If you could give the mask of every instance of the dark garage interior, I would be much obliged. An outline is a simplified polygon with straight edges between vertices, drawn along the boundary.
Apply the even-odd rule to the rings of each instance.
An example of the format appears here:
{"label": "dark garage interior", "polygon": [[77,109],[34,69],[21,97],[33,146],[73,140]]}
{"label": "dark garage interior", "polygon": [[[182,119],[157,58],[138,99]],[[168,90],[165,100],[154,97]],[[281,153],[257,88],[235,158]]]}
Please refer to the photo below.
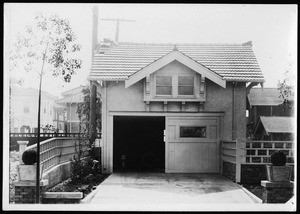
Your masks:
{"label": "dark garage interior", "polygon": [[163,140],[165,125],[165,117],[141,116],[114,116],[113,139],[114,139],[113,150],[113,168],[114,172],[165,172],[165,144]]}

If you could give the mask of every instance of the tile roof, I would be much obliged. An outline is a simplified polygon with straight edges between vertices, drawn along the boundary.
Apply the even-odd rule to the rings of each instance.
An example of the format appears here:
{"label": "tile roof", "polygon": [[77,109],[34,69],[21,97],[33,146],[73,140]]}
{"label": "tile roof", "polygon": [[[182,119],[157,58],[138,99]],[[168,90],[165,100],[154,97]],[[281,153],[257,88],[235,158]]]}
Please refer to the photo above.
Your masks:
{"label": "tile roof", "polygon": [[294,117],[274,117],[276,116],[268,117],[262,116],[261,115],[260,120],[265,130],[269,133],[294,133],[295,121]]}
{"label": "tile roof", "polygon": [[277,106],[283,103],[283,98],[279,98],[280,92],[277,88],[263,88],[265,89],[259,88],[252,88],[247,96],[250,104],[252,106]]}
{"label": "tile roof", "polygon": [[[212,71],[222,76],[224,80],[231,81],[264,82],[264,78],[252,49],[252,46],[248,44],[196,44],[188,43],[186,44],[176,44],[178,50]],[[125,80],[131,75],[157,60],[172,51],[174,47],[174,44],[158,44],[128,43],[124,42],[109,47],[99,45],[97,50],[94,55],[89,80]]]}

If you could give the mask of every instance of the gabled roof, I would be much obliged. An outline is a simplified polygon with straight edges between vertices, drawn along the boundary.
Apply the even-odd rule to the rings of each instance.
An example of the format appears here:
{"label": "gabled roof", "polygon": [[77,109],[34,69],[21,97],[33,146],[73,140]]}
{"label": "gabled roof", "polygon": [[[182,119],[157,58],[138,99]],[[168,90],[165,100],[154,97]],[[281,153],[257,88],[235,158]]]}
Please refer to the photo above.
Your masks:
{"label": "gabled roof", "polygon": [[[248,43],[242,44],[193,44],[176,44],[178,51],[185,55],[222,78],[223,80],[228,81],[259,82],[264,82],[264,78],[252,49],[252,45]],[[154,44],[132,43],[121,43],[107,47],[108,46],[102,47],[100,45],[94,55],[89,80],[127,80],[132,75],[148,66],[169,53],[173,51],[174,44]]]}
{"label": "gabled roof", "polygon": [[[269,117],[265,116],[261,116],[258,124],[257,127],[260,126],[260,124],[264,127],[265,131],[269,134],[270,133],[294,133],[295,120],[294,117],[277,117],[273,116]],[[257,131],[257,128],[256,127],[255,132]]]}
{"label": "gabled roof", "polygon": [[[13,97],[16,96],[20,96],[24,97],[25,96],[38,97],[39,91],[38,89],[30,88],[14,87],[12,87],[11,90],[11,94]],[[56,96],[44,91],[41,91],[42,99],[44,98],[53,99],[53,100],[57,99],[57,96]]]}
{"label": "gabled roof", "polygon": [[199,63],[190,58],[179,51],[175,50],[171,52],[160,58],[154,62],[150,64],[144,68],[133,74],[129,77],[129,79],[125,81],[125,86],[126,88],[149,75],[154,72],[166,65],[176,60],[177,61],[185,65],[195,71],[206,77],[219,85],[225,88],[226,86],[226,81],[222,79],[222,77],[216,73],[211,71]]}
{"label": "gabled roof", "polygon": [[78,93],[82,93],[82,90],[87,86],[83,86],[81,85],[77,87],[63,92],[60,94],[65,97],[66,96],[72,95]]}
{"label": "gabled roof", "polygon": [[73,103],[78,103],[83,102],[84,97],[83,93],[76,93],[78,94],[70,95],[68,96],[63,98],[56,101],[56,103],[60,104]]}
{"label": "gabled roof", "polygon": [[283,103],[283,98],[279,97],[280,95],[280,91],[276,88],[252,88],[247,96],[249,101],[249,104],[252,106],[277,106]]}

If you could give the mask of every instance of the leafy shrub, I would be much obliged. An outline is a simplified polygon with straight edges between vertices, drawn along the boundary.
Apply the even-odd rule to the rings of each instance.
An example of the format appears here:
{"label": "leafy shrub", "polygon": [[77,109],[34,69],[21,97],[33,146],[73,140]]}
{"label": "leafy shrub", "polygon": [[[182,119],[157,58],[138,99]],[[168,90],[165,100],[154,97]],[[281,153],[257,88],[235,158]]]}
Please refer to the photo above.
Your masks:
{"label": "leafy shrub", "polygon": [[271,163],[275,166],[283,166],[285,165],[287,160],[286,161],[286,156],[284,152],[282,151],[276,151],[270,156],[271,160]]}
{"label": "leafy shrub", "polygon": [[71,175],[70,177],[71,183],[88,183],[91,181],[91,177],[94,176],[95,176],[99,173],[98,172],[97,168],[94,167],[94,163],[92,158],[89,157],[85,159],[84,160],[79,157],[81,156],[74,156],[72,160],[71,158]]}
{"label": "leafy shrub", "polygon": [[32,149],[28,150],[24,151],[24,152],[22,156],[22,161],[23,161],[25,165],[32,165],[36,163],[37,161],[37,152],[35,150]]}

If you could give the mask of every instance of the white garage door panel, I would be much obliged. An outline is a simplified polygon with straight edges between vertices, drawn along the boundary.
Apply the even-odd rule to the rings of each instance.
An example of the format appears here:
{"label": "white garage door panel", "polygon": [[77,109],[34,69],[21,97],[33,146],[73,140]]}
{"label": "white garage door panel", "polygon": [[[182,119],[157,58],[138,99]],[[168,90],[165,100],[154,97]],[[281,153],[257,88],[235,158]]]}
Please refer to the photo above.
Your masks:
{"label": "white garage door panel", "polygon": [[217,152],[217,143],[207,142],[209,143],[169,143],[168,148],[169,146],[168,162],[170,163],[167,172],[180,172],[184,173],[184,172],[207,173],[218,173],[219,169],[218,164],[215,164],[216,161],[218,161]]}
{"label": "white garage door panel", "polygon": [[[214,118],[198,117],[186,118],[188,117],[168,117],[166,123],[167,132],[166,145],[166,172],[172,173],[219,173],[220,171],[219,137],[219,119],[215,117]],[[180,137],[180,126],[195,127],[206,127],[206,137]]]}

